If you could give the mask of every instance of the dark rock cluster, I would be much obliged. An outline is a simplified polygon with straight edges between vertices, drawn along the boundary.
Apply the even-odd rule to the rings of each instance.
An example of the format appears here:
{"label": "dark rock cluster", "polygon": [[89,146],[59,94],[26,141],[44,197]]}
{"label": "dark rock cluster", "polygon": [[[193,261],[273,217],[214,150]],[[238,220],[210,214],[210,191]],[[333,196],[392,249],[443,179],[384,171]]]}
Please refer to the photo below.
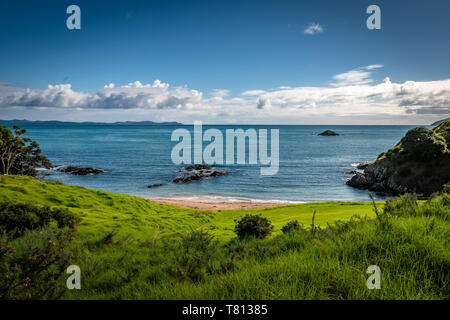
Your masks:
{"label": "dark rock cluster", "polygon": [[146,186],[149,188],[155,188],[163,186],[163,184],[159,183],[155,183],[157,184],[153,184]]}
{"label": "dark rock cluster", "polygon": [[180,169],[179,174],[171,182],[178,183],[189,183],[189,182],[202,180],[206,178],[216,177],[228,175],[230,173],[227,171],[221,170],[211,166],[207,165],[196,164]]}
{"label": "dark rock cluster", "polygon": [[87,167],[64,166],[63,166],[58,166],[60,167],[55,167],[54,170],[61,172],[67,173],[84,176],[91,175],[99,174],[100,173],[104,173],[104,170],[95,168]]}

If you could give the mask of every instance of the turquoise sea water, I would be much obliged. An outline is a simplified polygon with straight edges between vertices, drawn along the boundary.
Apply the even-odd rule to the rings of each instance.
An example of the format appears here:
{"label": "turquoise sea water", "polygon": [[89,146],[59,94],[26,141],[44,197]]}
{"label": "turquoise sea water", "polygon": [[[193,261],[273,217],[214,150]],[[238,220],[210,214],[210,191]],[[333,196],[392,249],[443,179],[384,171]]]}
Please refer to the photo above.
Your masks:
{"label": "turquoise sea water", "polygon": [[[68,184],[147,197],[178,197],[189,198],[196,197],[231,201],[238,199],[303,201],[342,200],[368,200],[368,191],[352,189],[344,184],[351,175],[345,173],[354,169],[351,165],[365,161],[372,161],[382,152],[396,144],[411,126],[203,126],[203,130],[210,128],[217,128],[224,132],[226,128],[256,128],[279,129],[280,134],[279,145],[280,164],[278,173],[273,176],[260,176],[260,165],[241,165],[223,166],[234,170],[231,175],[183,184],[176,184],[168,182],[175,177],[180,166],[174,165],[171,160],[171,151],[176,142],[170,140],[172,131],[178,128],[185,128],[192,131],[193,126],[128,126],[108,125],[52,126],[30,125],[26,127],[28,136],[40,144],[44,154],[56,165],[88,166],[104,169],[107,173],[91,176],[78,176],[55,172],[46,178],[61,181]],[[344,135],[336,137],[323,137],[315,135],[329,128]],[[149,189],[147,185],[165,183],[162,187]]]}

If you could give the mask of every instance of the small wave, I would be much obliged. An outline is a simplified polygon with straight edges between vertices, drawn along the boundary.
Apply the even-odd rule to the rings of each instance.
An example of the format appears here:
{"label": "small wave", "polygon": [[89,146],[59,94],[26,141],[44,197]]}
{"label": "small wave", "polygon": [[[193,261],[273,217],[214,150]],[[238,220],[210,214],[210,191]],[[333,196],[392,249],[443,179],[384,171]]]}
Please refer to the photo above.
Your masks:
{"label": "small wave", "polygon": [[[204,195],[197,195],[195,196],[170,196],[164,197],[165,199],[182,200],[203,202],[212,203],[224,203],[222,202],[231,203],[247,202],[258,203],[273,203],[286,204],[307,203],[304,201],[297,201],[281,200],[267,199],[269,200],[263,199],[257,199],[241,197],[216,196]],[[151,199],[161,199],[161,197],[145,197]]]}

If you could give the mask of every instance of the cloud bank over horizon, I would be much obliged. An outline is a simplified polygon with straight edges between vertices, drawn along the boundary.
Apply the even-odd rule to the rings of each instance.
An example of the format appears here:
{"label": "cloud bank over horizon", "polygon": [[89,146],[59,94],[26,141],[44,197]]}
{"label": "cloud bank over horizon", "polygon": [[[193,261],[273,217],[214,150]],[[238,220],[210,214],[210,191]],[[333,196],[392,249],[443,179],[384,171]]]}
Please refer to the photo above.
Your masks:
{"label": "cloud bank over horizon", "polygon": [[257,89],[244,91],[232,97],[227,89],[216,89],[206,94],[186,86],[172,87],[167,83],[156,80],[152,83],[144,84],[138,81],[119,86],[111,83],[94,92],[73,91],[71,84],[48,85],[45,89],[22,88],[6,82],[0,82],[0,113],[5,114],[26,115],[47,110],[56,111],[81,111],[85,118],[90,114],[97,117],[105,110],[112,114],[134,113],[137,117],[153,115],[157,118],[165,120],[195,119],[213,123],[231,123],[239,121],[270,123],[275,120],[279,123],[291,123],[297,119],[317,119],[333,117],[355,119],[359,117],[365,121],[387,119],[394,117],[407,118],[411,116],[433,118],[450,114],[450,79],[431,81],[406,81],[402,83],[393,83],[388,76],[382,82],[376,83],[371,76],[373,72],[384,67],[378,63],[334,75],[327,85],[321,86],[280,87],[268,90]]}

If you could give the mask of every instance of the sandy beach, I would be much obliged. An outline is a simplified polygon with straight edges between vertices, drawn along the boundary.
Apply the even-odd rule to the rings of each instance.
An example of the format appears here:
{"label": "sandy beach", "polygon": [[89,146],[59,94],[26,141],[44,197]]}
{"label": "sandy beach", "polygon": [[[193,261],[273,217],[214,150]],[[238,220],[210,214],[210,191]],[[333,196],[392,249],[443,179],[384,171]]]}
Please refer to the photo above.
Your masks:
{"label": "sandy beach", "polygon": [[208,210],[222,210],[245,209],[255,209],[269,207],[286,204],[290,204],[288,203],[264,202],[241,201],[231,202],[208,201],[198,200],[181,199],[169,198],[154,198],[149,200],[159,203],[175,205],[180,207],[189,208]]}

